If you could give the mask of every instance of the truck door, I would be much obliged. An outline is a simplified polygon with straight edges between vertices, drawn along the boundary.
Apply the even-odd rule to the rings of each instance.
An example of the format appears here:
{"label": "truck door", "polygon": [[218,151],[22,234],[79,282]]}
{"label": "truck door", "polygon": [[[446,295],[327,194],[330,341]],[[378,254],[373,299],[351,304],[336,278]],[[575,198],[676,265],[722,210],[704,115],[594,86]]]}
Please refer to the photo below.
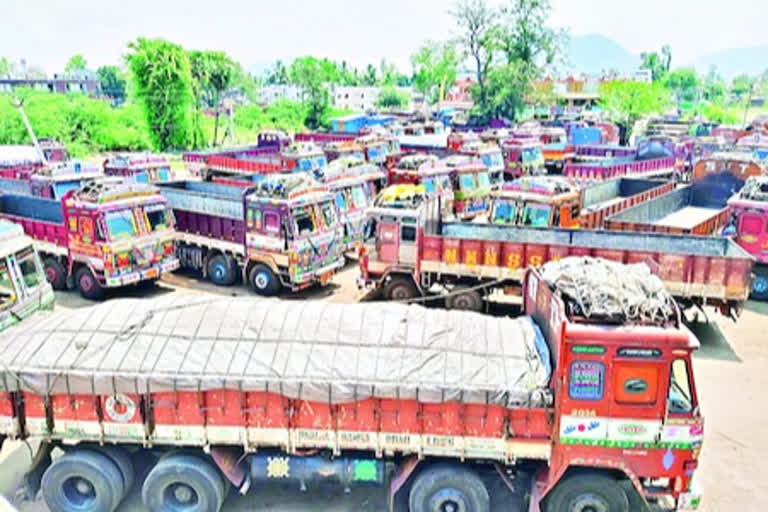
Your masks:
{"label": "truck door", "polygon": [[377,249],[378,256],[381,261],[394,263],[398,261],[400,235],[399,231],[400,227],[397,219],[391,218],[383,217],[378,224]]}
{"label": "truck door", "polygon": [[402,263],[408,263],[415,264],[417,259],[418,252],[417,239],[417,218],[405,217],[401,219],[400,228],[400,238],[398,252],[399,261]]}
{"label": "truck door", "polygon": [[761,256],[761,250],[766,231],[765,221],[761,215],[754,213],[749,213],[743,212],[739,219],[738,228],[738,243],[743,247],[751,254],[757,256]]}

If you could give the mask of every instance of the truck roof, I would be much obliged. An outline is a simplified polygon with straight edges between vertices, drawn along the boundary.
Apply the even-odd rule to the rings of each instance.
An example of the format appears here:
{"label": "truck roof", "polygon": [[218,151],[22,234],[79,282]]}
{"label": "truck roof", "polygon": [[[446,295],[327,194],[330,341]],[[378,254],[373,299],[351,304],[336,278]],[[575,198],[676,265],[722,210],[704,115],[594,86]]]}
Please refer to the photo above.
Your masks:
{"label": "truck roof", "polygon": [[123,299],[78,310],[51,314],[34,323],[6,331],[0,344],[0,373],[16,376],[6,382],[39,392],[94,393],[135,392],[135,388],[157,391],[216,389],[222,386],[248,390],[279,389],[290,398],[336,403],[358,400],[364,396],[412,398],[427,402],[455,400],[503,405],[535,404],[542,388],[548,387],[551,374],[550,354],[542,333],[530,317],[491,317],[472,312],[442,310],[392,303],[333,304],[317,301],[291,301],[175,294],[155,299]]}
{"label": "truck roof", "polygon": [[101,204],[117,202],[132,199],[137,199],[143,197],[148,198],[154,196],[161,197],[158,189],[153,186],[146,184],[130,184],[118,182],[108,179],[102,179],[88,182],[79,189],[72,193],[72,199],[88,203],[97,203]]}
{"label": "truck roof", "polygon": [[32,245],[32,239],[25,235],[21,226],[17,224],[0,218],[0,256],[16,252],[24,248]]}

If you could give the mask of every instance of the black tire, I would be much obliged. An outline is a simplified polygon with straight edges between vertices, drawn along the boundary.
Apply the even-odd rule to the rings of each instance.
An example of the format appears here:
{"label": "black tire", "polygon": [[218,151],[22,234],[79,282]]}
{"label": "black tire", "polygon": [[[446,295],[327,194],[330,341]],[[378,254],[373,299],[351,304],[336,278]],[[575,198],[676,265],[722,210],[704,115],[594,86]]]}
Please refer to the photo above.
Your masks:
{"label": "black tire", "polygon": [[411,486],[409,496],[409,512],[444,512],[451,510],[458,512],[490,512],[490,499],[488,491],[483,482],[477,474],[469,468],[458,465],[448,464],[439,464],[434,466],[427,468],[418,475]]}
{"label": "black tire", "polygon": [[75,283],[81,295],[85,298],[91,300],[101,300],[104,295],[104,290],[88,267],[80,267],[75,274]]}
{"label": "black tire", "polygon": [[43,260],[43,265],[46,277],[48,281],[55,290],[63,290],[67,288],[67,272],[63,265],[55,258],[50,257]]}
{"label": "black tire", "polygon": [[385,284],[383,291],[384,298],[388,300],[399,301],[403,301],[415,298],[419,293],[416,287],[413,283],[412,279],[404,277],[394,277]]}
{"label": "black tire", "polygon": [[630,512],[650,512],[650,508],[640,495],[632,482],[629,479],[618,482],[627,496]]}
{"label": "black tire", "polygon": [[123,479],[124,491],[124,498],[130,491],[134,485],[135,471],[134,466],[130,456],[126,450],[119,446],[109,445],[105,445],[98,448],[97,450],[106,455],[115,463],[119,470]]}
{"label": "black tire", "polygon": [[236,281],[237,275],[237,266],[234,259],[224,254],[219,254],[209,259],[206,268],[208,278],[215,284],[219,286],[231,286]]}
{"label": "black tire", "polygon": [[462,286],[456,286],[452,291],[450,296],[446,298],[446,308],[449,309],[471,311],[481,311],[483,303],[481,294],[476,290],[469,290]]}
{"label": "black tire", "polygon": [[225,495],[225,487],[223,479],[218,470],[208,462],[199,457],[188,455],[172,455],[161,459],[150,472],[147,476],[142,488],[142,500],[145,506],[152,512],[175,512],[182,508],[187,512],[217,512],[222,506]]}
{"label": "black tire", "polygon": [[249,282],[256,293],[263,296],[274,296],[279,292],[282,286],[278,276],[267,266],[262,264],[257,264],[252,267],[249,273]]}
{"label": "black tire", "polygon": [[617,480],[601,474],[593,473],[581,473],[569,477],[558,483],[546,499],[544,512],[573,512],[581,510],[596,510],[608,512],[629,512],[629,503],[627,495]]}
{"label": "black tire", "polygon": [[764,301],[768,301],[768,267],[760,265],[756,265],[754,269],[755,274],[752,286],[750,297],[755,300]]}
{"label": "black tire", "polygon": [[66,512],[74,511],[83,512],[111,512],[118,506],[125,493],[123,478],[117,465],[106,455],[89,450],[76,450],[62,456],[51,464],[42,477],[42,486],[43,496],[50,510]]}

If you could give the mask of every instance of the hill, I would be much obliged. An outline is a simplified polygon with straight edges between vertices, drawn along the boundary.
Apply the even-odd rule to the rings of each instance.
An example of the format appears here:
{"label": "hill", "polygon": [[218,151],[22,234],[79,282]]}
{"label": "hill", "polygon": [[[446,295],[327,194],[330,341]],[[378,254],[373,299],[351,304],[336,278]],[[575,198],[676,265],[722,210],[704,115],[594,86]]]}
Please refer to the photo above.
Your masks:
{"label": "hill", "polygon": [[598,74],[604,71],[615,70],[621,73],[630,73],[636,70],[640,63],[640,57],[632,54],[612,39],[598,34],[587,34],[589,35],[571,36],[569,43],[569,51],[565,53],[567,57],[566,68],[578,72],[590,74]]}

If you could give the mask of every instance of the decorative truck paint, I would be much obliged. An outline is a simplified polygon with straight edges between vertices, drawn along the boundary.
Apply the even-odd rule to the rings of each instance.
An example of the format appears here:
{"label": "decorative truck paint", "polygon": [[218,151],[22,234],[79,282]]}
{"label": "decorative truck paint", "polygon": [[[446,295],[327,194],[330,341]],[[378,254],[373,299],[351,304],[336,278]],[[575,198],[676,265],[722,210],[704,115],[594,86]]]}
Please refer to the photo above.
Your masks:
{"label": "decorative truck paint", "polygon": [[127,183],[152,183],[173,181],[175,177],[169,162],[165,157],[148,153],[126,153],[113,156],[104,161],[104,174],[108,176],[114,176],[122,178]]}
{"label": "decorative truck paint", "polygon": [[[344,264],[342,227],[337,216],[337,211],[328,189],[320,185],[307,188],[296,193],[273,194],[263,187],[267,181],[248,187],[242,183],[232,184],[187,181],[162,185],[161,190],[174,212],[177,224],[178,255],[183,266],[199,270],[218,285],[232,285],[240,274],[244,282],[249,282],[259,294],[273,295],[282,287],[295,291],[319,282],[324,284]],[[282,176],[283,180],[289,178],[304,180],[301,174]],[[301,232],[305,222],[311,229],[311,233]]]}
{"label": "decorative truck paint", "polygon": [[[530,495],[530,512],[547,510],[541,502],[561,495],[565,483],[585,501],[608,485],[626,506],[625,492],[673,511],[695,509],[700,498],[693,480],[703,441],[703,423],[691,358],[699,340],[677,320],[652,325],[609,323],[572,316],[560,295],[532,269],[524,280],[523,324],[535,339],[525,360],[543,361],[548,375],[544,384],[527,387],[531,398],[522,403],[505,398],[503,404],[475,384],[476,376],[451,379],[453,393],[427,388],[414,392],[408,383],[388,379],[385,386],[372,386],[368,379],[346,378],[342,397],[312,364],[285,367],[289,376],[266,373],[271,356],[289,349],[306,358],[306,343],[320,343],[294,333],[296,309],[306,306],[221,297],[208,301],[218,314],[214,321],[201,310],[190,310],[181,326],[179,320],[191,304],[152,303],[154,316],[134,326],[136,342],[115,367],[96,362],[83,369],[78,358],[69,366],[66,348],[94,335],[87,325],[47,351],[44,365],[36,363],[19,345],[27,339],[15,329],[5,343],[18,355],[10,366],[3,361],[0,394],[0,435],[16,439],[39,434],[48,440],[42,449],[61,448],[65,453],[58,463],[43,455],[34,458],[48,498],[77,473],[79,450],[108,455],[104,463],[120,482],[121,471],[131,471],[130,464],[118,467],[111,462],[123,445],[140,452],[157,449],[166,454],[145,478],[143,496],[154,496],[152,483],[164,467],[168,486],[179,487],[196,475],[209,473],[212,486],[195,486],[213,510],[218,510],[224,497],[222,477],[242,493],[277,482],[313,485],[332,478],[344,485],[383,483],[389,485],[389,511],[405,512],[425,477],[454,497],[451,483],[458,480],[487,492],[477,471],[499,475],[520,498]],[[347,344],[350,315],[366,318],[380,315],[381,306],[360,304],[346,315],[348,305],[328,304],[319,326],[332,335],[322,344],[357,361],[352,345],[377,352],[385,359],[388,344],[359,335]],[[511,346],[525,341],[513,320],[456,313],[452,316],[494,333],[506,328]],[[456,354],[466,361],[479,359],[481,349],[494,355],[493,368],[508,350],[486,340]],[[411,346],[423,331],[438,329],[411,315],[413,330],[402,329]],[[452,375],[449,358],[431,356],[428,366],[441,375]],[[154,499],[164,507],[169,495],[183,501],[186,493],[161,492]],[[71,461],[73,469],[58,480],[53,469]],[[206,347],[197,357],[181,358],[190,345]],[[227,313],[247,308],[251,313],[235,323]],[[431,314],[412,305],[396,310],[402,314]],[[518,470],[528,471],[532,478],[507,479]],[[645,385],[643,393],[629,394],[639,381]],[[103,309],[87,312],[94,319],[104,318]],[[108,348],[119,353],[127,348],[113,342]],[[59,375],[48,388],[35,385]],[[47,340],[51,334],[42,329],[35,339]],[[573,470],[589,468],[589,480]],[[122,501],[125,491],[104,507]],[[385,463],[394,465],[394,472],[385,471]],[[261,335],[266,323],[270,334]]]}
{"label": "decorative truck paint", "polygon": [[101,298],[104,287],[119,287],[147,280],[156,280],[163,274],[175,270],[179,264],[174,254],[174,236],[173,221],[164,199],[155,188],[145,185],[124,185],[107,181],[92,183],[66,193],[60,201],[20,195],[4,194],[0,197],[0,216],[21,224],[28,235],[35,240],[36,247],[42,256],[46,274],[54,288],[63,288],[74,284],[86,298]]}
{"label": "decorative truck paint", "polygon": [[[375,220],[375,231],[362,250],[365,256],[361,263],[361,285],[369,285],[384,292],[393,292],[390,283],[397,279],[405,283],[398,291],[407,291],[411,297],[426,292],[429,287],[439,284],[445,290],[486,285],[491,289],[499,289],[520,284],[526,269],[571,255],[596,256],[625,263],[646,262],[653,266],[669,290],[682,305],[712,304],[720,307],[724,315],[738,310],[748,298],[753,261],[750,255],[728,238],[670,235],[663,233],[638,233],[522,227],[511,228],[489,224],[446,222],[441,219],[438,198],[426,195],[417,207],[379,205],[369,210],[369,217]],[[473,309],[481,307],[481,292],[471,290],[470,302]],[[415,226],[415,233],[402,227]]]}
{"label": "decorative truck paint", "polygon": [[4,220],[0,220],[0,331],[5,329],[15,324],[39,310],[52,308],[54,301],[54,292],[47,280],[38,254],[34,246],[34,241],[25,234],[21,226]]}
{"label": "decorative truck paint", "polygon": [[629,160],[625,158],[617,158],[588,162],[572,162],[564,166],[563,176],[588,182],[621,177],[631,177],[644,178],[673,176],[677,174],[674,157],[665,157],[643,160]]}

